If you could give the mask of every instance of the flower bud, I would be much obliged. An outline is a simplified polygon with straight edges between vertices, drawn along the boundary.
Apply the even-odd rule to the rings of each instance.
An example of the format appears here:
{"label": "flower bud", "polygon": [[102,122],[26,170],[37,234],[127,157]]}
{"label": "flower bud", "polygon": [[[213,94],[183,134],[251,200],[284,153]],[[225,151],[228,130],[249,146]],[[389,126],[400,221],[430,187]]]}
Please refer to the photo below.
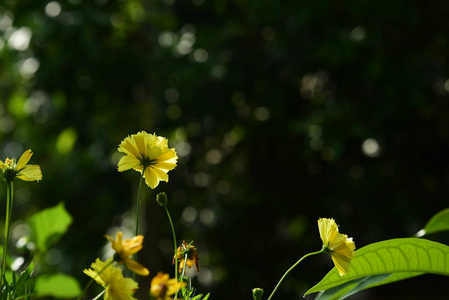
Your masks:
{"label": "flower bud", "polygon": [[156,198],[157,203],[161,206],[164,207],[167,205],[168,201],[167,196],[165,192],[162,192],[158,194]]}
{"label": "flower bud", "polygon": [[254,288],[252,291],[254,300],[262,300],[263,295],[264,291],[263,289],[259,288]]}

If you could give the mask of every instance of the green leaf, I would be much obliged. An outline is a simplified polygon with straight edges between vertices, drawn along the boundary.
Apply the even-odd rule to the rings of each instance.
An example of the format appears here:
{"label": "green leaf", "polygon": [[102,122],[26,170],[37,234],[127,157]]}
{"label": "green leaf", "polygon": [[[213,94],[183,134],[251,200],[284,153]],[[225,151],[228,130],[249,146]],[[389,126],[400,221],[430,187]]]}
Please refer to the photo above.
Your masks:
{"label": "green leaf", "polygon": [[[339,275],[335,267],[317,284],[306,292],[305,295],[312,293],[326,290],[359,279],[369,276],[387,274],[393,274],[378,282],[372,282],[368,285],[364,285],[363,289],[370,287],[381,285],[416,276],[425,273],[430,273],[449,276],[449,247],[443,244],[423,239],[413,238],[403,238],[401,239],[395,239],[374,243],[357,250],[355,256],[351,262],[351,268],[348,274],[343,276]],[[357,282],[350,290],[355,287],[362,282]]]}
{"label": "green leaf", "polygon": [[62,274],[55,274],[53,275],[46,275],[38,276],[36,281],[35,288],[36,293],[38,297],[46,296],[50,296],[58,298],[72,298],[76,297],[80,295],[81,291],[79,284],[73,277]]}
{"label": "green leaf", "polygon": [[38,252],[46,252],[52,245],[58,241],[61,236],[65,233],[72,222],[72,218],[69,213],[65,210],[63,202],[58,204],[59,205],[40,211],[27,220],[33,231],[33,238]]}
{"label": "green leaf", "polygon": [[321,292],[318,295],[314,300],[329,300],[344,299],[362,290],[376,286],[385,284],[419,275],[423,273],[416,273],[416,275],[405,272],[400,273],[376,275],[364,277],[351,281],[345,283]]}
{"label": "green leaf", "polygon": [[449,208],[448,208],[439,212],[432,217],[425,226],[424,229],[421,230],[414,236],[419,237],[442,231],[446,231],[449,230]]}

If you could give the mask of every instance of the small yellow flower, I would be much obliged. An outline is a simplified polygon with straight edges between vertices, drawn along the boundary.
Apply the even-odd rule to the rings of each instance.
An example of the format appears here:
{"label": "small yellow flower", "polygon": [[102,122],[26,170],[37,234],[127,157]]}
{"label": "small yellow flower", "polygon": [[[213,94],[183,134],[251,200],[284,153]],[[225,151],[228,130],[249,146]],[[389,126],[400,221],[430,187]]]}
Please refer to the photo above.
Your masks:
{"label": "small yellow flower", "polygon": [[98,284],[102,285],[105,289],[104,300],[131,300],[136,298],[131,297],[135,291],[138,287],[138,284],[133,280],[129,278],[124,278],[121,269],[112,265],[112,258],[110,258],[105,262],[104,262],[97,258],[95,262],[91,264],[91,269],[87,269],[83,270],[84,273],[94,279]]}
{"label": "small yellow flower", "polygon": [[173,299],[170,296],[176,293],[177,290],[187,285],[185,282],[177,282],[176,279],[169,279],[169,275],[160,272],[152,279],[151,284],[150,293],[152,297],[156,298],[158,300],[169,300]]}
{"label": "small yellow flower", "polygon": [[149,270],[129,257],[142,249],[143,237],[141,234],[132,238],[123,240],[123,233],[119,231],[116,234],[116,239],[108,235],[104,236],[111,242],[112,249],[116,252],[116,256],[114,259],[119,263],[123,263],[128,269],[137,274],[143,276],[149,276]]}
{"label": "small yellow flower", "polygon": [[26,150],[21,156],[18,161],[14,158],[15,159],[6,158],[5,162],[0,161],[0,168],[3,172],[5,179],[10,181],[16,178],[20,179],[24,181],[38,181],[42,179],[42,173],[40,167],[37,165],[27,165],[30,159],[33,154],[31,150]]}
{"label": "small yellow flower", "polygon": [[175,168],[178,157],[174,148],[168,148],[168,141],[165,137],[157,136],[154,134],[150,134],[144,131],[141,131],[136,134],[126,137],[119,145],[118,151],[127,154],[121,158],[118,164],[118,171],[122,172],[131,169],[144,173],[143,175],[148,186],[153,189],[162,181],[168,182],[168,177],[167,173],[171,170]]}
{"label": "small yellow flower", "polygon": [[341,276],[347,274],[349,270],[351,260],[355,254],[355,244],[352,239],[345,234],[339,233],[338,227],[334,219],[320,218],[318,221],[318,225],[321,238],[323,242],[323,248],[331,257],[340,275]]}
{"label": "small yellow flower", "polygon": [[[176,256],[179,262],[178,270],[180,274],[182,272],[181,271],[185,264],[189,267],[190,268],[194,265],[197,272],[199,272],[199,256],[196,247],[190,243],[191,244],[187,244],[184,240],[181,245],[177,248]],[[175,257],[173,260],[173,265],[175,262]],[[186,256],[187,258],[186,264],[185,262]]]}

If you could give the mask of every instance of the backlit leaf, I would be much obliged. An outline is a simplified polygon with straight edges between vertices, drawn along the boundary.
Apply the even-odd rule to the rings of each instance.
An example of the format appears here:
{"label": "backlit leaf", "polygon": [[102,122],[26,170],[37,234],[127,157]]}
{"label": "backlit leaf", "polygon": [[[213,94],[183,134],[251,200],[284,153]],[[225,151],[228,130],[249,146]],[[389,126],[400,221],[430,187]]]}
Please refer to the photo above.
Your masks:
{"label": "backlit leaf", "polygon": [[434,215],[428,222],[425,226],[424,229],[420,230],[416,235],[416,237],[420,237],[434,233],[442,231],[446,231],[449,230],[449,208],[441,211]]}
{"label": "backlit leaf", "polygon": [[[411,238],[404,238],[384,241],[371,244],[356,251],[356,255],[351,262],[351,268],[348,274],[343,276],[339,275],[335,267],[316,285],[307,291],[304,295],[329,289],[359,279],[369,276],[388,274],[393,274],[378,282],[372,282],[368,285],[362,287],[365,288],[381,285],[416,276],[425,273],[431,273],[449,276],[449,247],[443,244],[423,239]],[[350,290],[362,282],[357,282]]]}
{"label": "backlit leaf", "polygon": [[63,203],[59,203],[59,204],[53,207],[45,209],[37,213],[30,218],[28,222],[33,231],[33,235],[32,237],[38,251],[43,252],[47,251],[52,245],[58,241],[61,236],[65,233],[72,221],[72,217],[70,215],[65,209]]}

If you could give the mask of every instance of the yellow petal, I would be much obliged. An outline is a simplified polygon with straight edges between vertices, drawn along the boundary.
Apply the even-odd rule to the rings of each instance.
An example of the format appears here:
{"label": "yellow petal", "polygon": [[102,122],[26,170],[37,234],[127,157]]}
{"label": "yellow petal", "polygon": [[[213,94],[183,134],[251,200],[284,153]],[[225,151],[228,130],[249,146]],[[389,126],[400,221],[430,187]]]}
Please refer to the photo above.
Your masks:
{"label": "yellow petal", "polygon": [[155,143],[158,147],[168,147],[168,140],[164,137],[158,136],[157,138],[157,142],[156,140]]}
{"label": "yellow petal", "polygon": [[171,149],[156,157],[154,158],[157,159],[159,161],[163,161],[167,162],[176,163],[177,158],[176,151],[173,149]]}
{"label": "yellow petal", "polygon": [[119,160],[118,167],[118,171],[120,172],[128,170],[134,168],[140,164],[140,162],[137,158],[133,156],[127,155],[128,156],[124,156]]}
{"label": "yellow petal", "polygon": [[163,181],[168,182],[168,176],[165,172],[158,168],[151,168],[152,170],[157,176],[160,181]]}
{"label": "yellow petal", "polygon": [[333,253],[331,256],[332,259],[340,275],[341,277],[349,272],[350,264],[351,259],[343,255],[341,255],[337,253]]}
{"label": "yellow petal", "polygon": [[31,150],[29,149],[22,154],[18,161],[16,169],[19,171],[23,168],[24,168],[27,163],[28,163],[30,159],[33,154]]}
{"label": "yellow petal", "polygon": [[148,134],[144,132],[139,132],[139,133],[133,136],[136,144],[137,150],[139,153],[139,154],[141,158],[143,153],[144,155],[147,151],[145,140],[145,134]]}
{"label": "yellow petal", "polygon": [[165,172],[167,172],[175,168],[177,165],[174,163],[159,162],[152,166],[154,167],[163,170]]}
{"label": "yellow petal", "polygon": [[90,269],[87,269],[83,270],[83,274],[84,273],[93,279],[99,284],[103,286],[105,286],[105,283],[99,275],[94,270]]}
{"label": "yellow petal", "polygon": [[113,281],[107,288],[107,297],[105,293],[105,298],[103,299],[112,300],[129,300],[136,299],[132,297],[132,296],[134,292],[138,287],[138,285],[135,281],[130,278],[125,278],[118,281]]}
{"label": "yellow petal", "polygon": [[148,269],[144,267],[140,264],[133,260],[128,258],[125,258],[123,262],[124,262],[125,266],[131,271],[139,275],[144,276],[148,276],[150,272],[149,271]]}
{"label": "yellow petal", "polygon": [[137,149],[136,143],[132,137],[128,137],[124,139],[119,146],[118,151],[130,155],[137,157],[140,157],[140,155]]}
{"label": "yellow petal", "polygon": [[133,237],[134,238],[124,240],[122,244],[123,245],[123,249],[122,249],[124,257],[125,256],[127,256],[135,254],[143,248],[142,244],[143,242],[143,236],[141,235],[140,235]]}
{"label": "yellow petal", "polygon": [[144,178],[145,176],[145,181],[148,186],[153,189],[159,184],[159,180],[157,175],[153,172],[152,168],[149,167],[145,169]]}
{"label": "yellow petal", "polygon": [[24,181],[37,181],[42,180],[42,173],[39,165],[27,165],[15,176],[18,178]]}
{"label": "yellow petal", "polygon": [[157,147],[155,147],[148,150],[148,157],[151,159],[157,159],[161,154],[162,156],[162,153],[161,148]]}

